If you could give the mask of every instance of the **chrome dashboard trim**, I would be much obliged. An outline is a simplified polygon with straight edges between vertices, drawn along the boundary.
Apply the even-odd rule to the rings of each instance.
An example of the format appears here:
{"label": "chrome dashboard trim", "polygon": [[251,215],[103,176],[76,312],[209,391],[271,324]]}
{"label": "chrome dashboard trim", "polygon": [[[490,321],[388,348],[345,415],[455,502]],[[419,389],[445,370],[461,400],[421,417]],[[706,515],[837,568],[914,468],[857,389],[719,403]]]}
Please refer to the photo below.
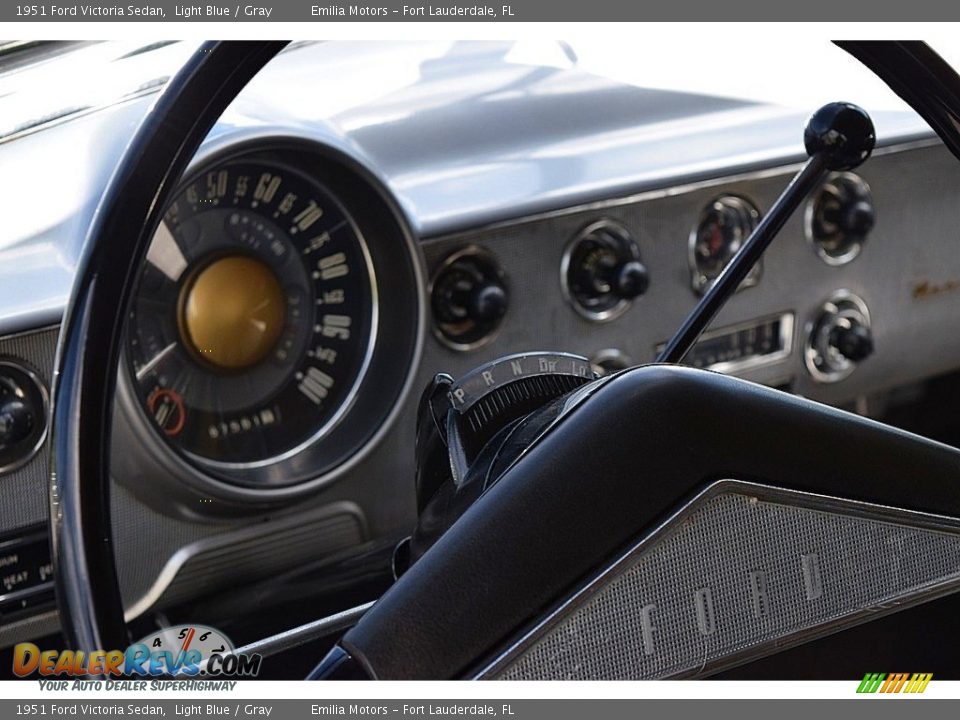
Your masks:
{"label": "chrome dashboard trim", "polygon": [[780,333],[779,337],[780,349],[776,352],[763,355],[752,355],[740,360],[726,361],[715,363],[704,368],[712,371],[727,374],[737,374],[783,361],[790,356],[793,350],[794,342],[795,314],[791,312],[786,312],[776,315],[770,315],[730,326],[726,326],[702,333],[701,340],[708,340],[715,337],[748,329],[776,320],[780,320]]}
{"label": "chrome dashboard trim", "polygon": [[[472,234],[500,230],[525,224],[564,217],[585,212],[595,212],[689,194],[704,190],[721,188],[734,183],[741,183],[793,175],[803,166],[802,162],[786,158],[783,164],[772,164],[766,168],[722,175],[705,179],[680,183],[673,186],[644,190],[603,200],[591,201],[543,212],[525,215],[481,225],[464,231]],[[943,145],[937,137],[915,139],[876,148],[872,154],[871,158]],[[456,237],[461,233],[456,231],[438,237],[425,235],[424,242],[432,242]]]}
{"label": "chrome dashboard trim", "polygon": [[332,633],[344,630],[356,624],[375,603],[374,600],[277,634],[248,644],[236,649],[235,653],[248,655],[257,654],[266,657],[295,648],[306,643]]}
{"label": "chrome dashboard trim", "polygon": [[267,524],[257,523],[195,541],[181,547],[170,556],[148,590],[138,598],[127,604],[124,614],[125,621],[129,623],[154,607],[161,599],[166,591],[173,583],[179,572],[190,559],[207,551],[225,547],[243,540],[252,539],[262,536],[267,532],[279,532],[300,526],[312,520],[321,520],[338,515],[353,515],[361,524],[366,522],[363,514],[356,505],[350,502],[342,501],[330,505],[326,505],[311,513],[290,517]]}

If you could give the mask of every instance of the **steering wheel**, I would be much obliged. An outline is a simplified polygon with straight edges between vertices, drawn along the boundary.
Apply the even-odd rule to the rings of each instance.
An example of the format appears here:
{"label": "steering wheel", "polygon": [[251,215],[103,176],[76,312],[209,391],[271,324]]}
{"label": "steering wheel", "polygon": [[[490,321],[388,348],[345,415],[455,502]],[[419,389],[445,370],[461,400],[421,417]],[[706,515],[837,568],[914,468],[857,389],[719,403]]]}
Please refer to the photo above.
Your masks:
{"label": "steering wheel", "polygon": [[[339,643],[314,674],[320,677],[419,678],[483,677],[526,678],[694,675],[743,661],[956,589],[960,568],[960,452],[869,420],[733,378],[676,366],[649,366],[627,370],[565,397],[521,426],[527,434],[523,451]],[[61,334],[54,381],[54,466],[51,485],[53,548],[61,620],[69,646],[86,650],[128,646],[111,536],[108,463],[111,414],[124,315],[134,278],[178,178],[224,109],[285,42],[205,43],[169,83],[136,133],[108,186],[86,242]],[[864,563],[892,536],[900,543],[884,546],[884,560],[864,571]],[[946,115],[949,104],[932,102],[919,111]]]}
{"label": "steering wheel", "polygon": [[131,642],[126,630],[111,536],[108,455],[111,417],[125,308],[129,300],[135,269],[142,263],[165,206],[185,168],[218,118],[254,75],[285,46],[286,42],[216,42],[203,44],[161,92],[132,139],[106,189],[80,259],[70,303],[62,325],[54,376],[53,463],[51,486],[52,548],[61,621],[65,635],[72,647],[87,649],[124,648]]}

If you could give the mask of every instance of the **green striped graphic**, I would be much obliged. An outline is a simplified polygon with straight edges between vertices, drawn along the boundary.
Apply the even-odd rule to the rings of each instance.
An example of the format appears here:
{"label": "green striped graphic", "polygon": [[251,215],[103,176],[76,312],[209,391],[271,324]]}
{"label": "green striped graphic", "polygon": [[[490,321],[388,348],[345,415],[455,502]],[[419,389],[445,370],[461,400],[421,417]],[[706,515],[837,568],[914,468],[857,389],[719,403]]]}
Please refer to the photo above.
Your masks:
{"label": "green striped graphic", "polygon": [[858,693],[875,693],[879,688],[886,677],[886,673],[867,673],[864,677],[856,691]]}

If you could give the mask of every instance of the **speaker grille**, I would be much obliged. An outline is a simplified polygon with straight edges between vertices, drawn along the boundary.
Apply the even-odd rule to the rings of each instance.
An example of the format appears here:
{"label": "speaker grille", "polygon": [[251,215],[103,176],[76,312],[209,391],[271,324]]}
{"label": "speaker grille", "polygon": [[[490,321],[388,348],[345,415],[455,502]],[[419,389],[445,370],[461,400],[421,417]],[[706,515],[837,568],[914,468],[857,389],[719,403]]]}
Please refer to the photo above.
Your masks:
{"label": "speaker grille", "polygon": [[505,653],[482,675],[502,679],[648,679],[692,675],[797,642],[957,588],[960,577],[960,529],[945,519],[850,502],[724,481],[623,558]]}

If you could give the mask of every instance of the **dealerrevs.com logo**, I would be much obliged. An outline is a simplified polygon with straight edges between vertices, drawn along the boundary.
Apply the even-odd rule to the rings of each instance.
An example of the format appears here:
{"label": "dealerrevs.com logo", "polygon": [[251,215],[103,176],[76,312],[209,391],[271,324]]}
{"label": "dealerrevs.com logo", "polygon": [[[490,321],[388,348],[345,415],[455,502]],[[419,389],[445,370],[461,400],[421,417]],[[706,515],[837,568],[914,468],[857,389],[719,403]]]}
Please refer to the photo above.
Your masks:
{"label": "dealerrevs.com logo", "polygon": [[120,677],[212,677],[221,676],[254,677],[259,674],[262,657],[258,654],[244,654],[236,652],[232,642],[223,633],[213,628],[197,624],[171,627],[150,635],[122,650],[98,650],[90,652],[67,650],[43,650],[31,643],[21,643],[14,647],[13,672],[18,677],[28,677],[35,674],[45,678],[58,677],[76,678],[91,676]]}
{"label": "dealerrevs.com logo", "polygon": [[919,694],[924,692],[932,677],[932,673],[866,673],[857,689],[857,693],[908,694]]}

